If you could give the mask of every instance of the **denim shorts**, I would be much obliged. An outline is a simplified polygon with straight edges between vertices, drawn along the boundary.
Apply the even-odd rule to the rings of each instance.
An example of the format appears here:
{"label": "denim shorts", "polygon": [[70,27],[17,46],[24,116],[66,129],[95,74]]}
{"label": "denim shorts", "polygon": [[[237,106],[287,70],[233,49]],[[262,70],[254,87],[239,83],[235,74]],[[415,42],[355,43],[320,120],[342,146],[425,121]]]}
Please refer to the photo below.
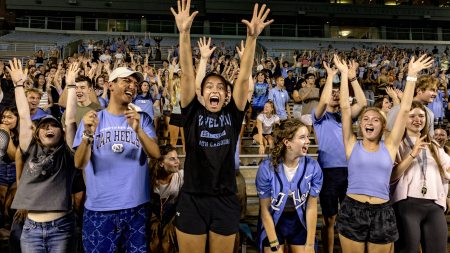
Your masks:
{"label": "denim shorts", "polygon": [[359,242],[368,242],[376,244],[385,244],[395,242],[399,237],[396,221],[395,213],[390,203],[376,204],[362,203],[347,196],[344,200],[338,214],[336,224],[338,233],[347,238]]}
{"label": "denim shorts", "polygon": [[11,185],[16,182],[16,168],[15,163],[10,163],[12,164],[1,164],[0,167],[0,185],[10,186]]}
{"label": "denim shorts", "polygon": [[27,218],[24,223],[20,243],[22,252],[55,252],[76,253],[76,221],[74,213],[72,211],[64,216],[53,221],[47,222],[36,222]]}

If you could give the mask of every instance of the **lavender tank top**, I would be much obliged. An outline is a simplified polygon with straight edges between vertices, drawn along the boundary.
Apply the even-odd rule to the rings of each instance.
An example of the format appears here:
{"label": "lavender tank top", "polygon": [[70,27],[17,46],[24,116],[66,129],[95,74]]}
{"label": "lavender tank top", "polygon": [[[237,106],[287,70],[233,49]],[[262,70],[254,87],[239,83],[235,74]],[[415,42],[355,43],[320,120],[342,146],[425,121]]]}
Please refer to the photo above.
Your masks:
{"label": "lavender tank top", "polygon": [[365,151],[361,141],[358,141],[354,147],[348,162],[348,185],[347,194],[361,194],[379,198],[386,200],[389,200],[389,186],[390,178],[393,166],[393,162],[387,149],[383,141],[380,142],[378,151],[374,152]]}

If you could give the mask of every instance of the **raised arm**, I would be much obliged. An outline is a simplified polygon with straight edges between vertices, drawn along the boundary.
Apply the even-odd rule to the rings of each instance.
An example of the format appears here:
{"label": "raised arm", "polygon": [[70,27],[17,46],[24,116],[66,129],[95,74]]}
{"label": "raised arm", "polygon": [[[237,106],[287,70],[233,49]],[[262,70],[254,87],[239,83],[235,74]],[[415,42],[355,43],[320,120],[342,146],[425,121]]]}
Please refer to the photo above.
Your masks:
{"label": "raised arm", "polygon": [[195,97],[195,79],[194,70],[192,62],[192,57],[190,33],[191,26],[194,19],[198,12],[197,10],[191,14],[189,13],[190,11],[191,0],[178,0],[178,4],[177,13],[172,7],[171,10],[172,13],[175,17],[176,22],[179,32],[179,60],[180,66],[183,72],[181,83],[181,100],[180,102],[182,107],[186,107]]}
{"label": "raised arm", "polygon": [[404,133],[406,124],[413,99],[416,82],[418,73],[422,70],[431,67],[433,63],[433,59],[430,57],[426,57],[426,55],[423,55],[416,60],[415,61],[414,55],[410,60],[408,65],[408,69],[407,80],[399,111],[396,117],[391,133],[385,140],[386,146],[391,156],[392,160],[394,160]]}
{"label": "raised arm", "polygon": [[315,111],[315,115],[316,119],[317,119],[321,118],[324,114],[326,110],[326,108],[332,97],[332,89],[333,85],[332,84],[334,76],[336,75],[338,70],[330,67],[326,61],[323,61],[323,65],[327,72],[327,77],[326,82],[321,94],[320,99]]}
{"label": "raised arm", "polygon": [[233,98],[235,102],[238,109],[243,111],[247,102],[248,86],[248,78],[251,74],[255,52],[257,38],[261,33],[265,27],[271,24],[274,20],[265,21],[270,12],[270,9],[266,9],[266,5],[264,3],[259,11],[258,4],[255,4],[252,18],[250,22],[246,20],[241,20],[247,27],[247,36],[244,53],[241,59],[241,63],[240,70],[237,80],[234,86],[233,93]]}
{"label": "raised arm", "polygon": [[27,79],[28,69],[23,69],[21,61],[15,58],[9,61],[9,67],[6,67],[10,74],[15,88],[15,93],[16,103],[19,115],[20,122],[19,133],[19,145],[22,151],[26,151],[31,143],[33,132],[32,128],[32,124],[29,107],[27,99],[25,95],[23,83]]}
{"label": "raised arm", "polygon": [[197,98],[202,105],[204,105],[204,101],[202,96],[201,95],[201,83],[203,79],[206,75],[206,70],[208,59],[209,59],[216,48],[217,47],[210,48],[211,42],[211,38],[207,38],[209,39],[207,41],[205,37],[199,39],[198,44],[201,56],[199,64],[197,68],[196,79],[195,83],[196,85],[196,92]]}
{"label": "raised arm", "polygon": [[355,93],[356,100],[356,104],[352,105],[351,108],[351,112],[352,118],[357,118],[360,113],[367,105],[367,101],[364,93],[360,85],[359,84],[356,73],[357,73],[358,65],[359,64],[354,61],[356,60],[353,60],[349,62],[349,66],[348,77],[350,81],[350,83]]}
{"label": "raised arm", "polygon": [[340,99],[340,105],[342,116],[342,124],[343,138],[345,149],[347,160],[350,156],[356,141],[356,137],[353,132],[352,124],[351,105],[350,107],[349,97],[348,74],[348,69],[347,65],[344,60],[341,60],[335,53],[333,61],[337,67],[341,74]]}
{"label": "raised arm", "polygon": [[72,149],[74,139],[76,132],[77,128],[76,121],[77,101],[76,96],[76,86],[75,79],[78,74],[79,70],[79,63],[74,61],[68,69],[66,76],[67,98],[67,103],[65,119],[65,136],[67,145]]}

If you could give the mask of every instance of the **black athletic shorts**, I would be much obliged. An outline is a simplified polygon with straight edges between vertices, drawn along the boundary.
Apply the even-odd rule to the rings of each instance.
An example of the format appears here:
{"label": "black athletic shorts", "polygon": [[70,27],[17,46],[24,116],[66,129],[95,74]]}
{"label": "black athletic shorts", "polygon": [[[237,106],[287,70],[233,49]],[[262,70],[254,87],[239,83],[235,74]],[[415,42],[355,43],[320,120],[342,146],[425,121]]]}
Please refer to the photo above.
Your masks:
{"label": "black athletic shorts", "polygon": [[175,114],[173,112],[170,116],[169,126],[170,125],[171,125],[179,127],[183,127],[184,119],[184,118],[182,114]]}
{"label": "black athletic shorts", "polygon": [[368,242],[376,244],[386,244],[396,241],[399,237],[396,223],[396,219],[394,211],[390,203],[376,204],[363,203],[355,200],[349,197],[346,197],[342,204],[338,214],[336,224],[338,233],[349,239],[359,242]]}
{"label": "black athletic shorts", "polygon": [[175,220],[176,228],[184,233],[197,235],[208,234],[209,231],[225,236],[234,234],[239,231],[240,211],[240,207],[237,195],[217,196],[201,195],[197,195],[181,192],[179,198],[176,213],[176,218]]}
{"label": "black athletic shorts", "polygon": [[323,216],[328,217],[335,216],[338,212],[338,207],[342,202],[345,198],[348,185],[348,171],[346,167],[340,167],[338,168],[328,168],[322,169],[323,175],[323,183],[321,191],[319,196],[319,200],[322,210]]}

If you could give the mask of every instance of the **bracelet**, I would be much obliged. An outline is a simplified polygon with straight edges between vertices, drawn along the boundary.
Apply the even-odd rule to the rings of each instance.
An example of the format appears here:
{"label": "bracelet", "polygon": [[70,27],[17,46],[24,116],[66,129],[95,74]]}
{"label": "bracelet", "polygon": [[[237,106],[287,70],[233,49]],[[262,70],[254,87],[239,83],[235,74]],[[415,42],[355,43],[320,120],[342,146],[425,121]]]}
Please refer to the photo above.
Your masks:
{"label": "bracelet", "polygon": [[348,80],[351,82],[353,82],[357,80],[356,76],[350,79]]}
{"label": "bracelet", "polygon": [[413,159],[417,158],[411,154],[411,153],[409,154]]}
{"label": "bracelet", "polygon": [[[275,241],[270,241],[269,244],[271,246],[274,244],[277,244],[278,246],[279,242],[278,239],[273,240]],[[275,246],[277,245],[273,245]]]}
{"label": "bracelet", "polygon": [[407,76],[406,79],[406,81],[416,82],[417,81],[417,77],[411,76]]}
{"label": "bracelet", "polygon": [[23,83],[22,85],[17,85],[13,88],[24,87]]}

